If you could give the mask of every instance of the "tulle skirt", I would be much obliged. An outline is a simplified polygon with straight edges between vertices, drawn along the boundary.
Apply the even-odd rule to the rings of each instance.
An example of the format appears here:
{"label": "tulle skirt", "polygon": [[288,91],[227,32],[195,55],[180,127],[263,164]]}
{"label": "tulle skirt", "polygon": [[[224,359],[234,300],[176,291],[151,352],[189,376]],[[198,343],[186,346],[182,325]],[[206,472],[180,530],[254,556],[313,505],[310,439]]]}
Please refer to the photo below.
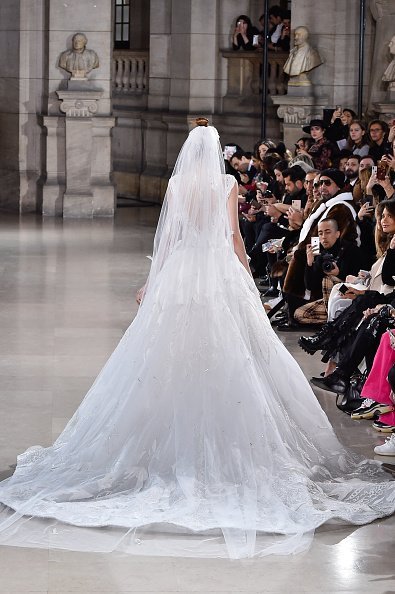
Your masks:
{"label": "tulle skirt", "polygon": [[268,321],[254,283],[226,242],[215,247],[190,245],[174,251],[151,283],[138,313],[62,434],[50,448],[33,447],[19,457],[14,475],[0,484],[0,544],[96,551],[120,550],[138,554],[247,557],[258,555],[295,553],[308,547],[315,528],[328,521],[363,524],[393,513],[395,506],[395,483],[378,462],[362,459],[341,445],[297,363],[277,338]]}

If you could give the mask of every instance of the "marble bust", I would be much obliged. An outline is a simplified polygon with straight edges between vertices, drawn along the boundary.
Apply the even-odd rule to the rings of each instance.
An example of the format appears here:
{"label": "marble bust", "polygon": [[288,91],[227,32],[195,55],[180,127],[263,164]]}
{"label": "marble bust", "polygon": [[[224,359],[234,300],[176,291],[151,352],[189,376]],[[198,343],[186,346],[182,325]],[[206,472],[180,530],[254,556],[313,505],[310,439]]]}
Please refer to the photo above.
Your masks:
{"label": "marble bust", "polygon": [[86,49],[86,47],[88,40],[84,33],[77,33],[73,36],[72,43],[72,49],[61,52],[59,60],[59,67],[71,73],[71,79],[86,79],[86,75],[92,70],[99,67],[99,59],[97,54],[94,50]]}
{"label": "marble bust", "polygon": [[382,77],[382,81],[389,82],[389,87],[391,90],[395,89],[395,35],[394,35],[388,45],[390,52],[393,57],[391,63],[389,64]]}
{"label": "marble bust", "polygon": [[[306,73],[310,71],[323,63],[323,62],[317,50],[312,47],[308,42],[309,32],[307,28],[303,26],[295,28],[294,39],[294,47],[291,51],[283,69],[291,78],[288,84],[311,85],[310,81]],[[293,77],[297,77],[297,80],[293,80]]]}

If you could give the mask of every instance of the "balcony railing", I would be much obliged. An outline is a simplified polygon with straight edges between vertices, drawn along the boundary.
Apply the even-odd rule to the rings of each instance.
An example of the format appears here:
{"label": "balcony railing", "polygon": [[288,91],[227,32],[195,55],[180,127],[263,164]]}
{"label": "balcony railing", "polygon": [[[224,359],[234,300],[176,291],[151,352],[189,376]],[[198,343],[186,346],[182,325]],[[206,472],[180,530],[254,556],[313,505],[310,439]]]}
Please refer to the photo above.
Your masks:
{"label": "balcony railing", "polygon": [[127,50],[114,50],[113,55],[113,92],[129,95],[147,94],[148,88],[149,55],[148,51]]}
{"label": "balcony railing", "polygon": [[[221,55],[228,60],[227,92],[224,98],[224,107],[225,111],[233,111],[233,109],[244,108],[248,111],[255,111],[259,108],[262,89],[262,50],[250,51],[242,51],[222,50]],[[268,93],[272,95],[282,95],[286,94],[287,86],[287,77],[283,71],[283,67],[288,57],[289,53],[277,52],[269,52],[268,61],[268,77],[267,81]]]}

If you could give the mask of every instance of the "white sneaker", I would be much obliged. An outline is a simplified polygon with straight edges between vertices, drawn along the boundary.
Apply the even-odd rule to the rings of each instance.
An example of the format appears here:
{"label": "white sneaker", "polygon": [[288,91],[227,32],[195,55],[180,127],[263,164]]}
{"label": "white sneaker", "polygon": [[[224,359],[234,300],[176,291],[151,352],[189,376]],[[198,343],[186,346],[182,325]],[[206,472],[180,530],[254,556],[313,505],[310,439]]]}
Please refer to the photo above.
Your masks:
{"label": "white sneaker", "polygon": [[386,441],[382,445],[374,447],[374,451],[376,454],[388,456],[395,456],[395,434],[391,434],[391,436],[387,437]]}

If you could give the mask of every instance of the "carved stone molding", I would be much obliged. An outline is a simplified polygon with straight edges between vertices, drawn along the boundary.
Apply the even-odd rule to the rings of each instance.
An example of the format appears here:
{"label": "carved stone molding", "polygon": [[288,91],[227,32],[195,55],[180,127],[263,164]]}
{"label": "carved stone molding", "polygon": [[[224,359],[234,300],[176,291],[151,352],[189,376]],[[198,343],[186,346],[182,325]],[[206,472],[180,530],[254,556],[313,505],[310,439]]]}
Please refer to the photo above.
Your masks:
{"label": "carved stone molding", "polygon": [[298,107],[283,105],[278,108],[277,113],[278,117],[284,120],[284,123],[297,124],[303,124],[310,120],[311,118],[312,111],[310,107]]}
{"label": "carved stone molding", "polygon": [[83,92],[79,91],[57,91],[57,95],[61,101],[60,108],[61,111],[66,114],[66,117],[73,118],[89,118],[94,116],[98,110],[98,101],[103,94],[102,92],[92,91],[87,91]]}

